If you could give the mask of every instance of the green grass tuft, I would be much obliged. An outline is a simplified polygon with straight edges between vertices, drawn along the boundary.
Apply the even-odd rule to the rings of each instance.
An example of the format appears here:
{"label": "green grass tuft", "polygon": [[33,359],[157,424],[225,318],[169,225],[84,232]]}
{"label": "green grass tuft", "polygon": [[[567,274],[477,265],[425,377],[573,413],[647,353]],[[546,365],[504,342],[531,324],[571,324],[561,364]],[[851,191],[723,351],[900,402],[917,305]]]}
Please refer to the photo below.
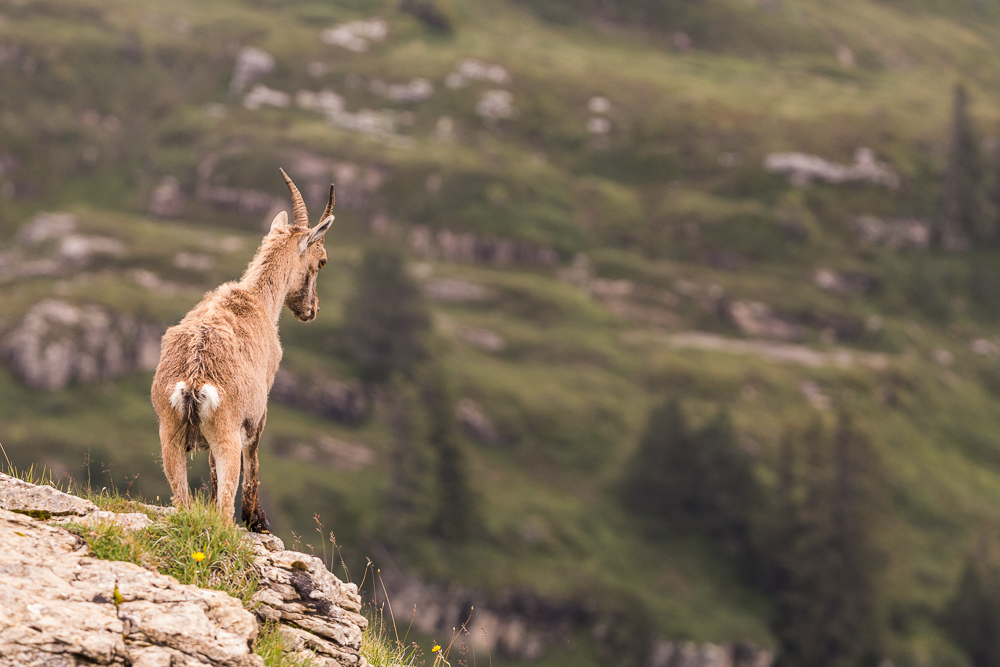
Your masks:
{"label": "green grass tuft", "polygon": [[369,624],[362,635],[361,655],[374,667],[408,667],[419,664],[419,659],[423,656],[419,647],[416,643],[407,644],[404,638],[400,639],[394,627],[387,623],[381,614],[374,614],[369,620]]}
{"label": "green grass tuft", "polygon": [[[144,531],[154,540],[154,548],[163,564],[159,571],[175,577],[181,582],[225,591],[249,606],[251,596],[256,592],[259,579],[253,563],[254,553],[250,542],[244,539],[245,531],[221,517],[216,509],[203,500],[195,498],[190,507],[168,516]],[[199,562],[192,555],[203,553],[206,557]]]}
{"label": "green grass tuft", "polygon": [[[129,531],[110,523],[87,527],[71,524],[70,529],[85,539],[97,558],[129,561],[174,577],[184,584],[225,591],[249,607],[260,580],[253,562],[254,553],[250,542],[244,539],[244,530],[229,523],[210,505],[197,497],[189,508],[182,509],[139,531]],[[130,500],[104,490],[97,498],[104,498],[105,507],[129,507]]]}
{"label": "green grass tuft", "polygon": [[315,667],[317,662],[308,658],[288,653],[290,647],[281,634],[279,625],[271,622],[267,622],[260,625],[254,652],[262,657],[267,667]]}

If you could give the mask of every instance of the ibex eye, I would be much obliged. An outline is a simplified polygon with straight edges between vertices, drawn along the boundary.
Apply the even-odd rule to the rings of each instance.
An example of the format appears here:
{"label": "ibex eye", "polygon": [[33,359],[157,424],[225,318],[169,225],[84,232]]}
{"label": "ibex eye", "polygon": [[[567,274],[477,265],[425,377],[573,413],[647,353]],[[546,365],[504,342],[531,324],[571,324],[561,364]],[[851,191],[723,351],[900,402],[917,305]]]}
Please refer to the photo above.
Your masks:
{"label": "ibex eye", "polygon": [[326,259],[321,259],[319,262],[319,268],[323,268],[326,265],[327,261]]}

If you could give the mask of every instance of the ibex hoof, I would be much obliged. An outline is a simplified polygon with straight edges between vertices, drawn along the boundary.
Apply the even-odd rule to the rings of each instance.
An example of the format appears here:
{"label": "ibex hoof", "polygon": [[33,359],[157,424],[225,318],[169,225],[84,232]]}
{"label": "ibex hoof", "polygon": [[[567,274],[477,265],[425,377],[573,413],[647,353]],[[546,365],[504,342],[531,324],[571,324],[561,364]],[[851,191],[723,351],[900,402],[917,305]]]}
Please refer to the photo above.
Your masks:
{"label": "ibex hoof", "polygon": [[245,519],[248,528],[251,532],[265,534],[271,534],[271,528],[268,520],[263,511],[256,511],[249,520]]}

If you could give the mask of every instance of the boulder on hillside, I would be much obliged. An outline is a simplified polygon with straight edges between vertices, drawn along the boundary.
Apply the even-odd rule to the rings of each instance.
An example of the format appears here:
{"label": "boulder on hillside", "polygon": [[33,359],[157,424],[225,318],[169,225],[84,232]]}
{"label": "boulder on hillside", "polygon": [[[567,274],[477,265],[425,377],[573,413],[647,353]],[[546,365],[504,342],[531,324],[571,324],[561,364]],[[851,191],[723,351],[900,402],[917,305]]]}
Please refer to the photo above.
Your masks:
{"label": "boulder on hillside", "polygon": [[800,323],[775,315],[770,306],[759,302],[743,301],[734,301],[729,306],[729,315],[734,324],[744,333],[751,336],[791,341],[804,339],[807,330]]}

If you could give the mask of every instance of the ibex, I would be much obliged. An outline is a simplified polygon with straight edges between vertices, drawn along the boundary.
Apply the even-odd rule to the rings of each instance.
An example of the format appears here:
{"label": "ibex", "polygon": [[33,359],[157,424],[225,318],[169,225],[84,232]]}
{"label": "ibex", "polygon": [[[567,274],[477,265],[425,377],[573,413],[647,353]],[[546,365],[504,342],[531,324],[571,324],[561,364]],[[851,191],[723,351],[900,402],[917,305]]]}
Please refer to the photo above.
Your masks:
{"label": "ibex", "polygon": [[190,503],[185,455],[198,448],[210,451],[211,494],[219,510],[231,521],[241,469],[244,475],[241,518],[253,532],[268,532],[271,528],[258,500],[258,446],[266,418],[268,396],[282,356],[277,324],[283,305],[287,305],[298,321],[314,320],[319,309],[316,283],[317,273],[328,261],[323,238],[333,221],[334,193],[332,184],[326,210],[315,228],[310,229],[306,207],[299,191],[282,169],[293,203],[293,221],[290,225],[285,211],[279,212],[239,282],[227,282],[209,293],[177,325],[167,330],[161,342],[161,357],[153,380],[151,399],[158,417],[163,466],[177,506],[186,506]]}

